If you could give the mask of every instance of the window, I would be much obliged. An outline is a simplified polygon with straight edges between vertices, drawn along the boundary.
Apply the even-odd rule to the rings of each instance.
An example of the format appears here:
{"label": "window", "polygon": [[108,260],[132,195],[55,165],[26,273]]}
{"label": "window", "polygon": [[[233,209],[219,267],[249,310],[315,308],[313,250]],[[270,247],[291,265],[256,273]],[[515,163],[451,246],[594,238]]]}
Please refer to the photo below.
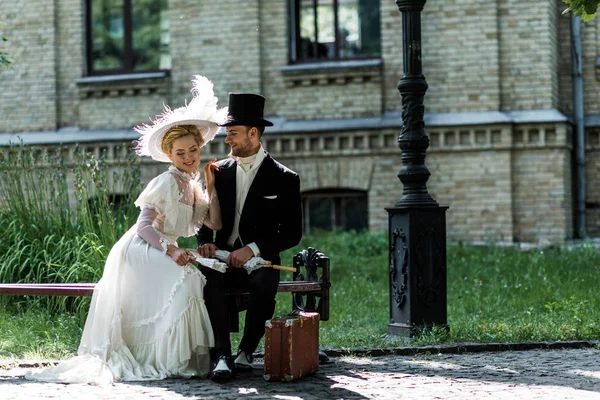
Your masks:
{"label": "window", "polygon": [[171,61],[169,53],[169,34],[167,12],[167,0],[86,0],[86,36],[88,75],[124,74],[168,70],[171,66]]}
{"label": "window", "polygon": [[290,0],[290,21],[292,21],[290,29],[290,62],[307,62],[380,57],[381,52],[380,39],[380,0]]}
{"label": "window", "polygon": [[339,230],[346,231],[353,230],[360,231],[368,228],[367,196],[365,191],[346,190],[326,191],[319,190],[303,193],[304,230],[308,233],[312,230]]}

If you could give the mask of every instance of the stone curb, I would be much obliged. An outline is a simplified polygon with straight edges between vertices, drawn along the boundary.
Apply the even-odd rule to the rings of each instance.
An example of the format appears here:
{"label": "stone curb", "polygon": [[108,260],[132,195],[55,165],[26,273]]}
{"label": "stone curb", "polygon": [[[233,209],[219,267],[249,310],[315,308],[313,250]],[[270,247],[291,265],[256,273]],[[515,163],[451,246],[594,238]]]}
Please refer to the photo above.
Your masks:
{"label": "stone curb", "polygon": [[366,349],[355,348],[349,349],[324,349],[324,352],[330,357],[353,356],[365,356],[376,357],[394,355],[404,356],[420,354],[432,354],[445,353],[449,354],[466,353],[491,352],[520,351],[543,349],[577,349],[597,347],[600,346],[600,341],[545,341],[543,342],[492,343],[455,343],[444,345],[438,345],[415,347],[400,347],[388,348]]}
{"label": "stone curb", "polygon": [[[415,347],[367,348],[349,348],[337,349],[338,348],[320,349],[329,357],[336,357],[353,356],[362,357],[403,356],[409,356],[421,354],[439,354],[443,353],[448,354],[517,351],[537,350],[578,349],[600,347],[600,340],[591,340],[587,341],[555,341],[533,342],[501,343],[455,343],[443,345],[438,345]],[[55,360],[31,361],[7,360],[0,360],[0,369],[21,368],[36,368],[52,366],[60,362]],[[264,352],[258,352],[254,353],[254,358],[264,358]]]}
{"label": "stone curb", "polygon": [[[432,354],[445,353],[450,354],[467,353],[490,352],[517,351],[521,351],[543,349],[576,349],[591,348],[600,346],[600,341],[545,341],[543,342],[492,343],[455,343],[443,345],[438,345],[415,347],[399,347],[362,349],[364,348],[322,349],[320,350],[330,357],[357,356],[379,357],[392,355],[407,356],[421,354]],[[257,358],[264,358],[264,353],[258,352],[253,355]]]}

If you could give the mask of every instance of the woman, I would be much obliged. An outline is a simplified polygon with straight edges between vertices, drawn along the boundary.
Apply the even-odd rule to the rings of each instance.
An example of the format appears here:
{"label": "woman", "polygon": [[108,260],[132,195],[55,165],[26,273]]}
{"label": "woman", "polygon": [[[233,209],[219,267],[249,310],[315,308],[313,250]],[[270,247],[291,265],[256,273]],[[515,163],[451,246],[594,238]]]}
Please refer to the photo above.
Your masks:
{"label": "woman", "polygon": [[173,110],[166,107],[164,113],[151,125],[138,126],[136,130],[141,136],[136,150],[138,154],[171,164],[167,171],[152,180],[134,203],[141,209],[137,222],[112,248],[107,259],[102,277],[95,288],[77,356],[50,369],[26,375],[28,379],[74,383],[104,384],[119,381],[163,379],[172,376],[187,377],[196,376],[205,377],[210,371],[209,349],[215,344],[210,322],[203,299],[204,275],[190,262],[194,259],[190,252],[177,246],[177,238],[193,236],[203,223],[214,229],[221,229],[220,209],[214,186],[214,159],[203,167],[207,186],[205,191],[198,180],[198,169],[201,147],[214,138],[227,113],[226,109],[218,109],[212,83],[203,77],[196,76],[193,89],[194,97],[189,105]]}

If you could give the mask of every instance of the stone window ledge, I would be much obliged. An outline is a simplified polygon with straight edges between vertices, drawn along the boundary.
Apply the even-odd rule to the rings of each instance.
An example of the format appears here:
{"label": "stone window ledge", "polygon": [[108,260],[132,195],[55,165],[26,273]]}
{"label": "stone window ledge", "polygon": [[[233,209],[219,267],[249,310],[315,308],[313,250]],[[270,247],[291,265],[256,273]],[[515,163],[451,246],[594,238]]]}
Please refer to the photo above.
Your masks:
{"label": "stone window ledge", "polygon": [[111,75],[101,76],[92,76],[80,78],[75,81],[77,86],[80,99],[111,97],[134,96],[146,96],[155,93],[165,95],[168,93],[169,75],[168,71],[136,74]]}
{"label": "stone window ledge", "polygon": [[366,60],[356,60],[336,61],[320,62],[301,64],[293,64],[284,66],[280,70],[283,76],[286,87],[303,86],[320,86],[353,83],[362,83],[372,81],[380,82],[382,77],[382,67],[383,63],[381,59],[370,59]]}

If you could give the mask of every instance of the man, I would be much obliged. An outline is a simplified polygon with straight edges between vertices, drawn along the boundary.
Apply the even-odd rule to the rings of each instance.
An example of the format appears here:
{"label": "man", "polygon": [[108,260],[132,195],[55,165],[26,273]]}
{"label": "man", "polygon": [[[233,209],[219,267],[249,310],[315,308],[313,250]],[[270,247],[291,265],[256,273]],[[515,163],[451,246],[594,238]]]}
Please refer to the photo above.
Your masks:
{"label": "man", "polygon": [[[229,118],[220,126],[225,126],[227,134],[225,142],[232,148],[228,158],[217,163],[219,169],[215,173],[215,188],[220,203],[222,218],[222,229],[217,232],[213,243],[213,231],[204,226],[198,235],[199,253],[205,257],[213,257],[216,249],[231,250],[227,263],[229,267],[225,275],[209,268],[201,268],[208,281],[204,290],[206,303],[215,336],[215,345],[211,355],[216,364],[212,374],[214,380],[229,379],[236,370],[252,370],[252,356],[265,332],[265,321],[272,318],[275,308],[275,298],[280,278],[279,271],[271,268],[260,268],[249,274],[242,267],[251,257],[258,256],[275,264],[280,264],[280,252],[299,244],[302,234],[302,216],[300,196],[300,182],[297,174],[271,158],[261,145],[261,137],[265,127],[274,125],[263,118],[265,98],[256,94],[243,93],[239,94],[229,93]],[[227,302],[225,296],[225,288],[245,289],[249,291],[249,300],[243,335],[236,358],[232,363]]]}

